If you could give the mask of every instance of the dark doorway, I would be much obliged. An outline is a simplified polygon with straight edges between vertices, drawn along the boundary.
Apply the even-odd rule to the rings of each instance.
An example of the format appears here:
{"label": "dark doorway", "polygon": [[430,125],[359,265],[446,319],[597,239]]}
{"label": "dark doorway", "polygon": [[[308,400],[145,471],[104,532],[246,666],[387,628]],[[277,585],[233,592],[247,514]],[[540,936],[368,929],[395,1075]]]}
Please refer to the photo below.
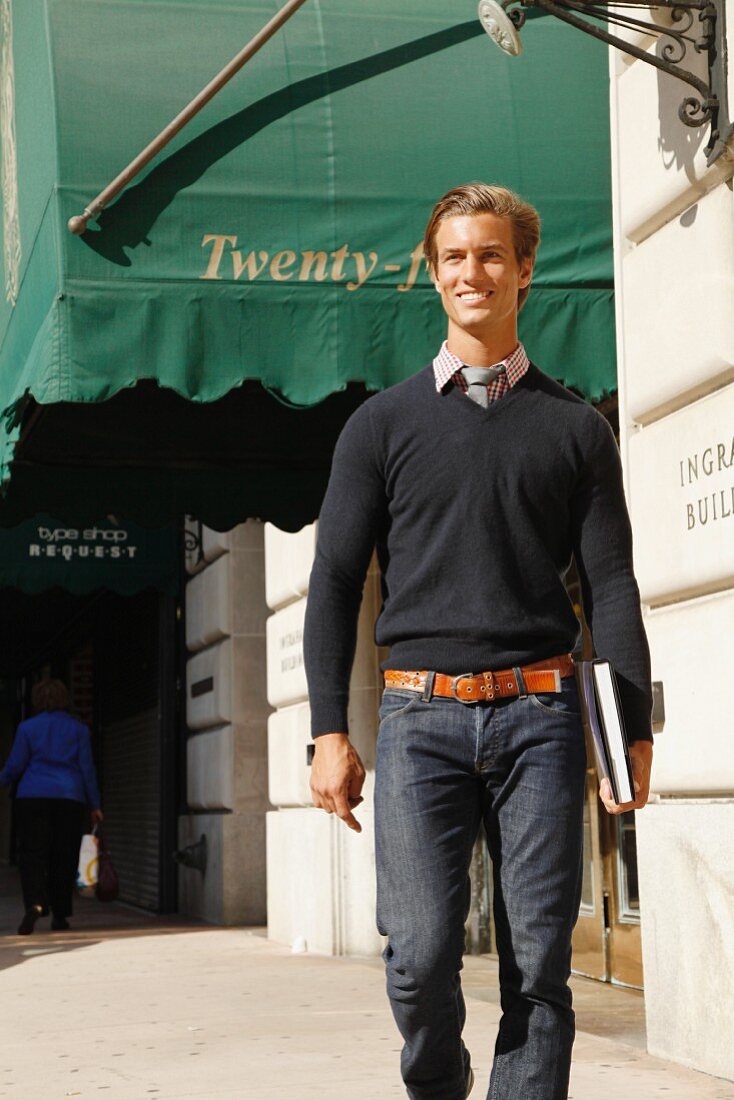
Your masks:
{"label": "dark doorway", "polygon": [[[70,709],[90,727],[105,816],[105,836],[120,878],[120,900],[158,914],[177,910],[176,865],[171,857],[176,845],[183,716],[178,699],[177,655],[179,651],[181,623],[177,597],[149,589],[128,597],[104,590],[79,597],[59,589],[28,596],[13,589],[0,589],[0,614],[6,626],[4,642],[0,643],[0,683],[4,684],[0,751],[5,759],[16,724],[30,714],[29,699],[32,683],[45,673],[63,678],[70,688]],[[0,857],[13,859],[12,818],[0,814]]]}

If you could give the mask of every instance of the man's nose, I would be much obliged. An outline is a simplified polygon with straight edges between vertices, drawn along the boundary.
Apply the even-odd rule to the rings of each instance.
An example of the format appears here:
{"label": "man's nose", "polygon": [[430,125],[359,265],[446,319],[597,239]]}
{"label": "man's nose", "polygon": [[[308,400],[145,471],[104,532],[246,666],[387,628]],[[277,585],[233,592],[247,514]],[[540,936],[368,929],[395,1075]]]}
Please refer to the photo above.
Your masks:
{"label": "man's nose", "polygon": [[471,280],[483,277],[484,273],[483,267],[478,257],[468,253],[464,261],[462,274],[466,280]]}

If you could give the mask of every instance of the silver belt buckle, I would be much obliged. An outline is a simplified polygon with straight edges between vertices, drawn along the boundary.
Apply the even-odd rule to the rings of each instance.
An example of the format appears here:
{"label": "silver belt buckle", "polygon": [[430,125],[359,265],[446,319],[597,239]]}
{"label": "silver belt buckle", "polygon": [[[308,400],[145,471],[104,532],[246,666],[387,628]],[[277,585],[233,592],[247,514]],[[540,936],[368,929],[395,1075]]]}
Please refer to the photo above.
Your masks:
{"label": "silver belt buckle", "polygon": [[465,699],[461,698],[457,693],[457,688],[460,681],[468,678],[472,678],[476,675],[472,673],[465,673],[452,678],[451,685],[451,694],[456,700],[465,705],[468,705],[478,700],[479,696],[477,698]]}

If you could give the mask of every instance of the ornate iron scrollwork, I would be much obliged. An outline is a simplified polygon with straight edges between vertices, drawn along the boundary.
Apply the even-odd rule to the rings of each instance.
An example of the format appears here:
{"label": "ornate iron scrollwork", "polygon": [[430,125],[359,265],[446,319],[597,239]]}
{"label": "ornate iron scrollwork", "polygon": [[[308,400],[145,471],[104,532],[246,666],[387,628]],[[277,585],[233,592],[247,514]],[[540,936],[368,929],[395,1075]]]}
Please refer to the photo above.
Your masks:
{"label": "ornate iron scrollwork", "polygon": [[193,566],[197,565],[203,560],[204,554],[203,550],[202,525],[201,521],[195,519],[194,517],[188,516],[184,525],[183,532],[183,545],[186,556],[195,555]]}
{"label": "ornate iron scrollwork", "polygon": [[[639,12],[649,12],[651,5],[638,0],[512,0],[479,0],[480,19],[490,35],[504,49],[509,36],[495,31],[504,16],[518,32],[523,26],[528,8],[539,9],[630,55],[688,84],[696,94],[685,96],[679,108],[679,118],[687,127],[710,125],[710,135],[705,151],[709,165],[720,156],[734,132],[728,113],[726,55],[725,0],[658,0],[653,9],[668,16],[667,23],[639,17]],[[654,52],[609,32],[599,23],[640,33],[661,40],[659,52]],[[708,80],[702,79],[683,65],[691,53],[707,56]],[[516,54],[522,49],[516,32],[516,48],[507,51]]]}

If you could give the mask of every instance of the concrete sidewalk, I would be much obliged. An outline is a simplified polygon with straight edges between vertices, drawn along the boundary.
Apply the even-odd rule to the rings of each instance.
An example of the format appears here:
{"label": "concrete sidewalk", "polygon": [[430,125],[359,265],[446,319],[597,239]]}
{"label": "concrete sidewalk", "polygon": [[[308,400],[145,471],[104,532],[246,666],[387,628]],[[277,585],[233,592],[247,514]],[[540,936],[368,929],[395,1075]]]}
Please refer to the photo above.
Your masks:
{"label": "concrete sidewalk", "polygon": [[[49,922],[43,920],[30,938],[6,933],[0,942],[0,1096],[20,1100],[54,1100],[65,1097],[97,1097],[103,1090],[111,1100],[186,1100],[194,1097],[209,1100],[379,1100],[406,1095],[398,1076],[399,1039],[386,1004],[381,964],[376,960],[333,959],[294,954],[250,929],[217,929],[164,918],[149,918],[118,907],[105,907],[81,903],[76,921],[79,931],[53,934],[42,930]],[[654,1059],[630,1043],[581,1031],[577,1039],[571,1094],[573,1100],[597,1100],[600,1095],[635,1100],[658,1096],[673,1100],[734,1100],[734,1084]],[[477,1074],[476,1099],[485,1097],[499,1012],[493,966],[484,959],[467,959],[466,980],[468,1015],[466,1034]],[[634,1034],[640,996],[587,983],[586,1005],[580,1015],[591,1021],[603,995],[622,997],[611,1031]],[[625,1017],[625,996],[634,998]]]}

